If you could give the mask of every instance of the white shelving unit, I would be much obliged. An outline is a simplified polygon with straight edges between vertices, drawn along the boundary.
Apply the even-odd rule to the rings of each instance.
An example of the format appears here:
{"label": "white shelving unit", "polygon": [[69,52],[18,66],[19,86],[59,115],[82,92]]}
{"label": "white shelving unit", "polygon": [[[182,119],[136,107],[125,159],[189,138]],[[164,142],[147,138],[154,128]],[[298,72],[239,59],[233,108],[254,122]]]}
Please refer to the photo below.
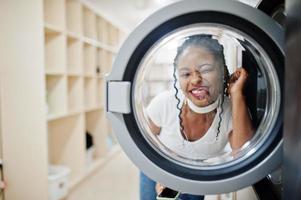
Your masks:
{"label": "white shelving unit", "polygon": [[[116,53],[120,39],[120,33],[119,29],[90,7],[81,1],[75,0],[44,0],[44,33],[45,39],[44,43],[45,55],[46,100],[48,108],[48,136],[49,164],[64,165],[71,169],[70,184],[71,188],[78,184],[86,177],[110,155],[116,148],[109,149],[107,142],[111,129],[105,116],[104,103],[104,83],[105,85],[104,75],[110,71],[113,57]],[[90,132],[93,137],[95,149],[94,161],[90,166],[86,166],[86,132]]]}
{"label": "white shelving unit", "polygon": [[[70,189],[79,183],[110,158],[116,151],[116,146],[110,149],[106,143],[111,130],[105,117],[104,102],[104,74],[111,69],[109,53],[114,55],[117,50],[121,35],[108,39],[109,29],[116,29],[120,33],[119,29],[84,0],[28,0],[26,1],[6,1],[0,5],[1,21],[1,34],[2,38],[0,48],[1,54],[0,67],[2,72],[1,79],[1,140],[3,150],[1,158],[4,164],[4,179],[8,180],[9,184],[8,190],[5,190],[5,199],[33,199],[44,200],[48,199],[49,186],[48,179],[50,165],[63,165],[71,169],[70,180]],[[86,133],[88,129],[94,139],[95,154],[87,167]],[[33,180],[28,185],[28,180]]]}

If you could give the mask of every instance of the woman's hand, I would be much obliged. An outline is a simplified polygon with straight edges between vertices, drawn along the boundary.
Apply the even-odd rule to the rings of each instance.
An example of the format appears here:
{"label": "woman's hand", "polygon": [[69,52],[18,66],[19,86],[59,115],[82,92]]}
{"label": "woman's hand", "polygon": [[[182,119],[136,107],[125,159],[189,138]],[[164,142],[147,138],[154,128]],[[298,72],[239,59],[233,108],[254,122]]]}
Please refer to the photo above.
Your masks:
{"label": "woman's hand", "polygon": [[155,190],[156,188],[156,193],[159,194],[162,192],[165,187],[159,183],[157,181],[156,185]]}
{"label": "woman's hand", "polygon": [[239,94],[239,95],[243,94],[243,89],[247,79],[248,75],[248,74],[244,68],[238,68],[231,76],[229,82],[229,86],[228,90],[230,95],[230,97],[234,95]]}

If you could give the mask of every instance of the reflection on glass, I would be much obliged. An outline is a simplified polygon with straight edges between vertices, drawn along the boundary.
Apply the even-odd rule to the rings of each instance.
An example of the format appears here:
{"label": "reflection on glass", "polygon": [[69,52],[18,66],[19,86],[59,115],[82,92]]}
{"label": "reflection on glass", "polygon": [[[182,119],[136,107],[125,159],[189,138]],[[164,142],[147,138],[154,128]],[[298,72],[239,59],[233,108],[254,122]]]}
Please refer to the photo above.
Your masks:
{"label": "reflection on glass", "polygon": [[268,67],[270,61],[263,60],[260,52],[247,40],[242,36],[231,30],[209,26],[194,28],[190,27],[176,31],[158,42],[150,49],[141,62],[135,81],[134,96],[136,104],[134,105],[136,117],[147,141],[162,155],[174,161],[198,166],[218,164],[232,160],[237,157],[237,151],[246,156],[252,149],[241,153],[248,145],[254,136],[265,138],[257,130],[261,127],[268,126],[264,123],[266,114],[267,100],[267,78],[263,73],[265,69],[273,69]]}

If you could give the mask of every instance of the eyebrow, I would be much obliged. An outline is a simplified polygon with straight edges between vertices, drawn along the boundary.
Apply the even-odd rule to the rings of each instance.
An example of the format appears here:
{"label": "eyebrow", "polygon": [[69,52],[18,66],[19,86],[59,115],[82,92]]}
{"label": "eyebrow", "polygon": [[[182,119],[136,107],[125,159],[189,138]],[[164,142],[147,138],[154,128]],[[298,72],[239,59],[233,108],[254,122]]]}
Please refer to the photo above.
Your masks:
{"label": "eyebrow", "polygon": [[[209,63],[205,63],[200,65],[197,67],[201,68],[207,65],[212,66],[214,65]],[[183,67],[179,68],[179,71],[181,71],[188,70],[186,71],[190,70],[189,67]]]}

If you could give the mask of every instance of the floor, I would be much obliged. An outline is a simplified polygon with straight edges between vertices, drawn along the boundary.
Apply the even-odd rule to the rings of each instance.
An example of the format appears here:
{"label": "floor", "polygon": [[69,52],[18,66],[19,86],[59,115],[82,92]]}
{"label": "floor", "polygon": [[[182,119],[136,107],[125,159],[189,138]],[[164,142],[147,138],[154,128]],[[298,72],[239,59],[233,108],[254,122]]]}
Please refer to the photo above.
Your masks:
{"label": "floor", "polygon": [[139,183],[138,185],[139,177],[139,171],[126,156],[120,149],[109,162],[101,168],[89,178],[80,185],[70,192],[67,199],[70,200],[138,200],[139,196]]}
{"label": "floor", "polygon": [[[139,171],[132,163],[127,157],[121,149],[119,149],[108,163],[103,166],[96,172],[86,180],[69,193],[67,200],[139,200]],[[206,200],[257,200],[256,196],[250,187],[239,191],[237,193],[233,193],[219,196],[213,195],[207,195],[205,199]]]}

